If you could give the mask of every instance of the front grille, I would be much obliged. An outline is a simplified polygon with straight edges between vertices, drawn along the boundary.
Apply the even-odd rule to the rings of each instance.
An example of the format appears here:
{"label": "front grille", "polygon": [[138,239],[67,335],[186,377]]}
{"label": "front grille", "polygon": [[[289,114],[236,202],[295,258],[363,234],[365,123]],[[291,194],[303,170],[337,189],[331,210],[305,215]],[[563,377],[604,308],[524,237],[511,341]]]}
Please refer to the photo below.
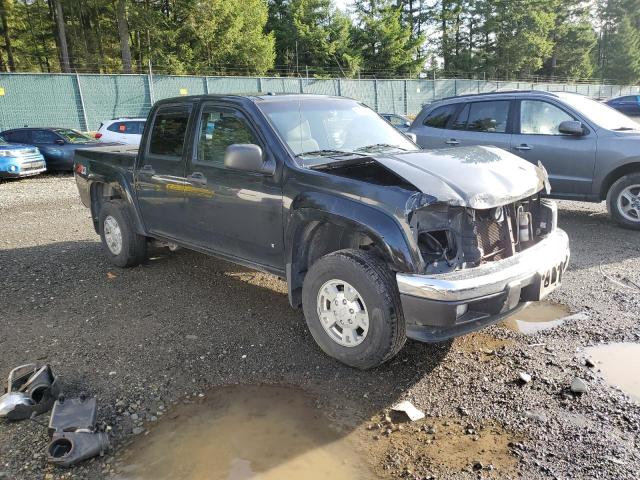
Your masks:
{"label": "front grille", "polygon": [[502,234],[504,222],[502,224],[493,219],[483,219],[477,223],[477,235],[478,247],[482,249],[483,254],[483,258],[490,256],[495,254],[503,249],[503,234]]}
{"label": "front grille", "polygon": [[26,162],[21,165],[21,170],[24,172],[39,170],[45,167],[45,162],[41,161],[29,161],[31,162]]}

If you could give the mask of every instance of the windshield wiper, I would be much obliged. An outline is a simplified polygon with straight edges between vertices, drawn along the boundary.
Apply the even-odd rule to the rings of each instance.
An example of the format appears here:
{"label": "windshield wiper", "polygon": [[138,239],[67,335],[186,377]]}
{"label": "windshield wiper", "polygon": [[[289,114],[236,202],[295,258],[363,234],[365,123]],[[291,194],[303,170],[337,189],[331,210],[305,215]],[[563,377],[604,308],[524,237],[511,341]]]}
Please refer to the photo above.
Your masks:
{"label": "windshield wiper", "polygon": [[388,148],[393,148],[404,151],[407,151],[407,149],[395,145],[384,143],[377,143],[379,144],[374,144],[361,147],[356,149],[356,151],[366,151],[375,149]]}
{"label": "windshield wiper", "polygon": [[296,157],[309,156],[338,156],[357,155],[361,155],[363,154],[351,151],[346,151],[331,149],[322,149],[320,150],[310,151],[301,153],[296,155]]}

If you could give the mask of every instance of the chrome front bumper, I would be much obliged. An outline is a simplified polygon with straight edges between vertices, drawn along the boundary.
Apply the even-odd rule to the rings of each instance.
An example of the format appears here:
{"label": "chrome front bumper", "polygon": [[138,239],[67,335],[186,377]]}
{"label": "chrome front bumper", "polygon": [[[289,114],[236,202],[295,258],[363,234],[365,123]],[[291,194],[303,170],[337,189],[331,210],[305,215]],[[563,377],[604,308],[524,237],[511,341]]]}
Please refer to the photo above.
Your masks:
{"label": "chrome front bumper", "polygon": [[437,341],[473,331],[495,322],[522,307],[526,302],[540,300],[558,286],[568,265],[570,255],[568,235],[562,230],[556,229],[537,244],[509,258],[484,264],[480,266],[443,274],[427,275],[398,273],[396,277],[409,337],[425,341]]}
{"label": "chrome front bumper", "polygon": [[563,230],[557,229],[533,246],[507,259],[487,263],[478,267],[460,270],[454,272],[429,276],[423,275],[398,273],[396,277],[400,293],[408,295],[443,301],[451,301],[468,300],[505,291],[507,285],[527,280],[537,273],[541,275],[552,274],[554,269],[563,269],[555,273],[561,276],[568,264],[570,253],[568,236]]}

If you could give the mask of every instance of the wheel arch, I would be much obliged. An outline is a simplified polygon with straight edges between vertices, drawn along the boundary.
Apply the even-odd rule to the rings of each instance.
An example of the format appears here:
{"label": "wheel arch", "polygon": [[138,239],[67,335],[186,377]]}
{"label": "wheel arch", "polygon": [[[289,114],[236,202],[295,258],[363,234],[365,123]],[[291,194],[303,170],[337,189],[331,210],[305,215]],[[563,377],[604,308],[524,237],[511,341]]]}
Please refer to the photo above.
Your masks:
{"label": "wheel arch", "polygon": [[600,188],[599,197],[600,200],[606,200],[608,192],[611,187],[616,181],[622,177],[631,173],[640,173],[640,159],[620,166],[609,172],[603,181]]}
{"label": "wheel arch", "polygon": [[312,203],[299,202],[291,212],[285,238],[286,260],[286,271],[290,303],[295,308],[300,308],[302,301],[301,291],[306,271],[318,258],[335,251],[346,249],[356,249],[372,251],[386,263],[392,271],[401,271],[408,272],[420,270],[422,259],[411,250],[402,230],[395,220],[386,214],[370,207],[343,199],[331,199],[319,204],[317,196]]}
{"label": "wheel arch", "polygon": [[101,206],[105,201],[117,199],[123,200],[129,207],[133,219],[136,232],[141,235],[146,235],[145,229],[135,204],[133,196],[128,187],[124,187],[122,182],[116,181],[109,181],[105,179],[93,180],[89,186],[90,200],[90,206],[92,219],[96,233],[99,233],[99,229],[98,220]]}

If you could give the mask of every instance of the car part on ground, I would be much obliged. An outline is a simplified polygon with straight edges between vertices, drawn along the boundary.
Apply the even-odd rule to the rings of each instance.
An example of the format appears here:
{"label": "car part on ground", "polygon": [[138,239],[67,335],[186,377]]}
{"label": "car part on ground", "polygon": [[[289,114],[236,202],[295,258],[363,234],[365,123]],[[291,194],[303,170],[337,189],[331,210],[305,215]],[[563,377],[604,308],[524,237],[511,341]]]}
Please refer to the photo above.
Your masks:
{"label": "car part on ground", "polygon": [[623,177],[640,173],[640,124],[606,105],[577,94],[560,92],[528,91],[506,91],[492,93],[452,97],[437,101],[423,108],[408,131],[417,135],[419,145],[424,148],[458,148],[482,145],[493,145],[512,152],[533,164],[542,163],[548,172],[552,189],[550,196],[563,199],[599,202],[608,199],[612,219],[626,227],[640,229],[640,218],[631,201],[616,202],[620,192],[615,184]]}
{"label": "car part on ground", "polygon": [[12,421],[18,421],[42,414],[50,410],[59,393],[59,384],[49,365],[45,365],[37,369],[35,364],[27,364],[15,368],[10,372],[6,392],[0,399],[0,417]]}
{"label": "car part on ground", "polygon": [[96,430],[97,408],[97,402],[95,397],[89,398],[82,394],[79,398],[67,399],[61,396],[54,404],[49,424],[49,433],[51,440],[47,448],[47,458],[50,463],[65,467],[69,467],[79,462],[98,455],[102,456],[109,447],[109,440],[107,432],[100,432]]}

